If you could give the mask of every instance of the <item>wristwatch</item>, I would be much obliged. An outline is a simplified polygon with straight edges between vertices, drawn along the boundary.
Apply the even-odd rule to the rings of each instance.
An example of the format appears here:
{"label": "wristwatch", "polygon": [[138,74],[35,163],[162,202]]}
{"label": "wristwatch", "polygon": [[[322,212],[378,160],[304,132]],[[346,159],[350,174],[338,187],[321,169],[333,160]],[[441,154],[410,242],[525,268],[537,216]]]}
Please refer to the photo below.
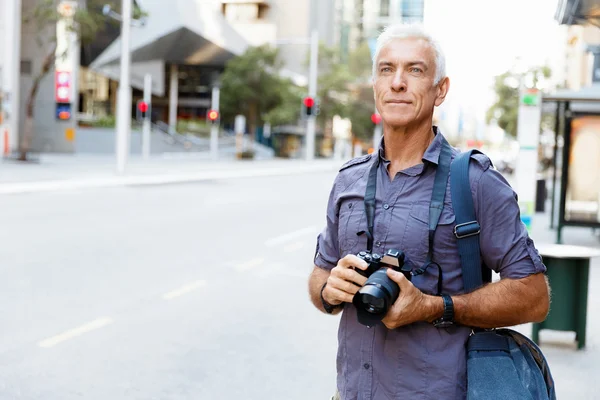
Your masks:
{"label": "wristwatch", "polygon": [[325,283],[322,287],[320,292],[320,296],[322,303],[323,306],[325,310],[328,314],[332,314],[335,309],[342,306],[343,303],[342,303],[338,305],[332,305],[325,300],[323,296],[323,292],[327,283],[326,281]]}
{"label": "wristwatch", "polygon": [[441,295],[444,303],[444,309],[442,317],[433,321],[433,325],[438,328],[446,328],[454,326],[454,307],[453,302],[451,296],[444,294]]}

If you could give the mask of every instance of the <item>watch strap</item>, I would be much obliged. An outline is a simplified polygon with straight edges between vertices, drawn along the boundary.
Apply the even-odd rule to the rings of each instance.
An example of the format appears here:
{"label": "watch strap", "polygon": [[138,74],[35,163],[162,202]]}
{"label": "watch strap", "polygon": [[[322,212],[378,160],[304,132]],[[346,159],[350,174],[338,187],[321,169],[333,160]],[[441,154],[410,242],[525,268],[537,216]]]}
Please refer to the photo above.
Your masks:
{"label": "watch strap", "polygon": [[434,321],[434,326],[439,327],[446,327],[454,325],[454,307],[453,302],[451,296],[446,294],[442,294],[441,296],[443,300],[444,305],[444,309],[442,317]]}
{"label": "watch strap", "polygon": [[327,282],[325,282],[322,287],[320,291],[320,298],[324,309],[328,314],[332,314],[335,309],[342,306],[342,304],[337,305],[333,305],[329,303],[325,300],[323,296],[323,292],[327,284]]}

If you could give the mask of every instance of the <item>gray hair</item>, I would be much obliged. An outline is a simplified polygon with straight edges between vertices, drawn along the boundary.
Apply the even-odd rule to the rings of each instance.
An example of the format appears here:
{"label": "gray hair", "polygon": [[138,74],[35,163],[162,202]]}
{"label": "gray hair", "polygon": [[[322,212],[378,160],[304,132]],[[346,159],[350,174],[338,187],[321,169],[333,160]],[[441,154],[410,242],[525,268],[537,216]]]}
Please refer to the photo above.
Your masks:
{"label": "gray hair", "polygon": [[435,53],[435,69],[436,73],[435,77],[434,84],[438,84],[445,76],[445,56],[439,43],[430,35],[425,31],[422,25],[416,24],[395,24],[386,27],[377,38],[376,49],[372,60],[373,64],[372,68],[373,78],[375,78],[377,71],[377,67],[376,63],[381,50],[394,39],[411,38],[415,38],[424,39],[433,49]]}

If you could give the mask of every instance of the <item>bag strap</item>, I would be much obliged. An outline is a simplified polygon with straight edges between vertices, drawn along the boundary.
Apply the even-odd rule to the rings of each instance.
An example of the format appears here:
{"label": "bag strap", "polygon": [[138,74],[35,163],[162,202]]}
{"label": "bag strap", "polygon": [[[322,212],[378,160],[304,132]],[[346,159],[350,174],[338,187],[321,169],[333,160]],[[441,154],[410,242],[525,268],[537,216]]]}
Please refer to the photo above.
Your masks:
{"label": "bag strap", "polygon": [[480,255],[480,246],[479,242],[480,226],[477,220],[470,186],[469,175],[469,164],[472,155],[476,153],[483,154],[480,151],[473,149],[456,156],[451,165],[450,182],[452,202],[456,221],[454,233],[457,238],[457,244],[461,262],[465,294],[470,292],[483,285],[482,267]]}

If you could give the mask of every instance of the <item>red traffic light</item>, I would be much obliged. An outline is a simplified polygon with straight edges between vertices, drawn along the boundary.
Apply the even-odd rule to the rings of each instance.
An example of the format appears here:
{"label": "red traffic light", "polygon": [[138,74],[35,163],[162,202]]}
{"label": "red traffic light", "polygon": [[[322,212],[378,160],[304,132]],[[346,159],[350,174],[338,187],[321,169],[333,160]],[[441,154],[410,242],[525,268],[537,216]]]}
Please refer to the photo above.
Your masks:
{"label": "red traffic light", "polygon": [[219,112],[215,110],[209,110],[208,114],[208,118],[209,120],[214,122],[215,121],[219,118]]}
{"label": "red traffic light", "polygon": [[371,121],[374,123],[372,124],[379,125],[381,122],[381,115],[377,113],[373,113],[371,116]]}
{"label": "red traffic light", "polygon": [[149,107],[147,102],[141,101],[138,104],[138,108],[140,112],[145,113],[147,112]]}
{"label": "red traffic light", "polygon": [[315,100],[311,97],[306,97],[303,99],[303,103],[305,107],[313,107],[315,103]]}

